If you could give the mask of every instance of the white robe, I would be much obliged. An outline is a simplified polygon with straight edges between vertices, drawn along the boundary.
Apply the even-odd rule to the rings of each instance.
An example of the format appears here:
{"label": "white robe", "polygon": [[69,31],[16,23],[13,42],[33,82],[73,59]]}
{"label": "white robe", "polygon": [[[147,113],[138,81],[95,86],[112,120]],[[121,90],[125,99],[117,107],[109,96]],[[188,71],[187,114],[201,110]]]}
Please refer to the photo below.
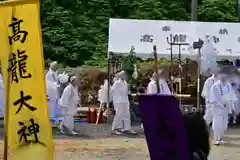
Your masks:
{"label": "white robe", "polygon": [[52,119],[54,119],[58,121],[61,116],[62,118],[62,113],[60,107],[58,103],[59,92],[59,88],[58,81],[57,83],[58,77],[57,72],[54,71],[50,68],[45,77],[46,79],[46,86],[47,94],[49,98],[48,103],[49,112],[51,120]]}
{"label": "white robe", "polygon": [[5,99],[4,92],[4,87],[3,78],[1,74],[0,75],[0,117],[4,117],[4,109],[5,105],[4,107],[4,100],[5,102],[4,97]]}
{"label": "white robe", "polygon": [[124,80],[120,79],[116,79],[113,85],[111,91],[112,89],[113,102],[115,113],[114,119],[112,125],[112,130],[121,129],[122,129],[122,131],[130,130],[131,128],[130,112],[129,107],[130,107],[128,95],[128,83]]}
{"label": "white robe", "polygon": [[46,75],[46,81],[50,81],[55,82],[57,83],[58,79],[58,76],[56,71],[53,71],[50,67],[49,70]]}
{"label": "white robe", "polygon": [[233,104],[233,108],[234,112],[236,115],[237,116],[240,112],[240,76],[233,76],[231,80],[232,80],[233,84],[234,82],[235,84],[233,87],[233,89],[236,95],[237,99],[237,101]]}
{"label": "white robe", "polygon": [[[160,94],[171,95],[171,92],[168,86],[168,85],[164,79],[159,79]],[[147,90],[147,94],[157,94],[157,85],[155,80],[153,79],[152,78],[148,85]]]}
{"label": "white robe", "polygon": [[48,102],[48,106],[50,118],[53,119],[57,117],[61,116],[61,112],[58,104],[58,88],[59,86],[54,82],[50,81],[46,81],[47,93],[49,99]]}
{"label": "white robe", "polygon": [[77,111],[77,105],[79,100],[78,91],[76,87],[75,87],[71,84],[69,84],[64,90],[62,96],[59,101],[61,108],[64,113],[63,125],[69,129],[72,130],[74,129],[74,115]]}
{"label": "white robe", "polygon": [[227,129],[228,125],[228,118],[230,103],[231,103],[228,98],[228,95],[231,94],[234,96],[235,95],[231,85],[228,81],[224,85],[219,79],[218,81],[214,83],[212,87],[210,92],[209,99],[210,103],[213,103],[213,123],[212,127],[214,134],[214,138],[219,141],[223,138],[224,134],[224,133]]}
{"label": "white robe", "polygon": [[210,77],[205,81],[203,88],[201,96],[205,99],[205,104],[206,106],[204,118],[206,122],[208,125],[212,122],[213,118],[212,109],[212,105],[209,101],[209,97],[210,91],[212,86],[216,81],[217,80],[215,76],[214,75]]}

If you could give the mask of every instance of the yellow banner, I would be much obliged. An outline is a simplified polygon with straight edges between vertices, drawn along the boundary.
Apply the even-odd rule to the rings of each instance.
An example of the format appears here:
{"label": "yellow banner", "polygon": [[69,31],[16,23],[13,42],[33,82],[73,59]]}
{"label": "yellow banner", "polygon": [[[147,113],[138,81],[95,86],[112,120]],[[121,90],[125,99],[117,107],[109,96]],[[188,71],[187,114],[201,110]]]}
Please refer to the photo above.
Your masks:
{"label": "yellow banner", "polygon": [[7,107],[5,109],[5,123],[7,126],[7,133],[8,143],[10,150],[9,159],[17,160],[21,159],[28,160],[53,160],[53,145],[51,125],[49,120],[45,80],[42,39],[40,23],[40,7],[39,0],[23,0],[19,1],[0,2],[0,25],[1,37],[0,35],[1,52],[0,56],[1,60],[5,91]]}

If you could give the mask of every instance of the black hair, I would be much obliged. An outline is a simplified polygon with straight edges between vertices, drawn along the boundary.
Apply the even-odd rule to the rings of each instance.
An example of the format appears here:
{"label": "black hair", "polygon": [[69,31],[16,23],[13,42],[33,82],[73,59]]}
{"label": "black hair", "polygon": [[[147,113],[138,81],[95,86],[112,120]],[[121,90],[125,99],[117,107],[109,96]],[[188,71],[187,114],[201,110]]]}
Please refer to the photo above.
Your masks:
{"label": "black hair", "polygon": [[184,122],[186,135],[188,140],[188,144],[190,152],[191,153],[198,151],[200,151],[204,153],[207,158],[208,156],[210,151],[209,134],[209,130],[208,126],[203,118],[199,115],[183,115],[183,120]]}
{"label": "black hair", "polygon": [[71,80],[72,77],[74,77],[74,75],[69,75],[68,80],[69,83],[72,83]]}

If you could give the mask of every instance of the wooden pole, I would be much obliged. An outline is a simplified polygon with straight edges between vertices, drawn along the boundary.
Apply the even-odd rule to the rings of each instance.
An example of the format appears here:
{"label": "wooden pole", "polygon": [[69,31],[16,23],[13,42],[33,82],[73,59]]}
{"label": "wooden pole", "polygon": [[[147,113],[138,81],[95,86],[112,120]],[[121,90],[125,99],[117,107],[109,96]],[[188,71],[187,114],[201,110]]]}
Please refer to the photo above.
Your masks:
{"label": "wooden pole", "polygon": [[[8,136],[9,120],[9,108],[10,92],[10,85],[11,83],[10,78],[11,78],[9,73],[6,67],[5,71],[7,72],[7,79],[4,79],[4,85],[5,83],[7,84],[3,86],[6,86],[6,90],[5,88],[4,92],[5,99],[4,104],[4,133],[5,133],[4,138],[4,160],[8,160]],[[9,55],[11,55],[12,51],[12,46],[9,46]],[[13,7],[12,16],[13,17],[15,11],[15,7]],[[8,30],[6,26],[6,34],[7,32],[8,34]],[[6,25],[7,27],[7,24],[5,24]],[[8,65],[9,67],[9,62]],[[9,45],[8,43],[7,45]],[[9,56],[8,57],[9,59]]]}
{"label": "wooden pole", "polygon": [[5,111],[4,118],[4,134],[5,132],[4,139],[4,160],[7,160],[8,158],[7,159],[8,155],[8,134],[9,118],[9,98],[10,94],[8,93],[10,93],[9,88],[10,90],[10,75],[9,72],[6,80],[4,83],[7,83],[5,91],[5,100],[4,113]]}
{"label": "wooden pole", "polygon": [[159,80],[158,69],[158,65],[157,50],[156,45],[153,46],[154,58],[154,62],[155,62],[154,66],[157,79],[156,81],[157,89],[157,93],[160,93],[160,87]]}
{"label": "wooden pole", "polygon": [[198,59],[197,63],[198,61],[197,75],[197,111],[200,111],[200,75],[201,77],[200,73],[200,69],[201,65],[200,67],[201,63],[201,50],[200,52],[201,48],[199,48],[198,51]]}

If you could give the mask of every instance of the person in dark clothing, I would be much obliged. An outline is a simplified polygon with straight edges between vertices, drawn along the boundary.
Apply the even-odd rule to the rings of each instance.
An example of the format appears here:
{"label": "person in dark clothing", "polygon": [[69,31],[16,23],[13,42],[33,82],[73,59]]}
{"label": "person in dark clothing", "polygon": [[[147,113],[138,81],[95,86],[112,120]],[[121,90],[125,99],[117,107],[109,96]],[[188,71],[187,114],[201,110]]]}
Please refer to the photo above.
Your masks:
{"label": "person in dark clothing", "polygon": [[210,152],[210,148],[209,131],[207,125],[205,121],[201,116],[193,115],[183,115],[183,118],[185,127],[186,135],[188,140],[188,144],[190,153],[190,160],[207,160],[207,156],[208,157]]}

